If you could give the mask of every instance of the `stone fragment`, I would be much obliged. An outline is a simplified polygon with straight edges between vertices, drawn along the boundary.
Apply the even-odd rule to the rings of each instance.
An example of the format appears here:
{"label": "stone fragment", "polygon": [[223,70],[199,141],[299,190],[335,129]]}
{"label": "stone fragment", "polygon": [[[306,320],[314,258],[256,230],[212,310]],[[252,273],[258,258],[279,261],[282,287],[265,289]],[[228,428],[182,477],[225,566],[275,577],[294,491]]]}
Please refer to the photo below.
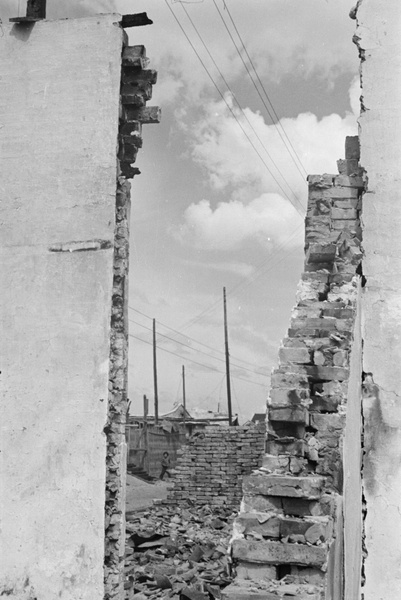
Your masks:
{"label": "stone fragment", "polygon": [[267,580],[275,580],[277,577],[277,570],[275,566],[258,564],[247,562],[241,562],[237,567],[237,578],[241,580],[250,580],[254,581]]}
{"label": "stone fragment", "polygon": [[308,412],[306,408],[295,406],[290,407],[270,408],[268,412],[268,417],[270,421],[282,421],[298,423],[306,423],[308,419]]}
{"label": "stone fragment", "polygon": [[279,538],[280,534],[280,519],[276,516],[269,516],[269,514],[263,513],[240,513],[236,519],[236,523],[239,527],[243,534],[247,534],[251,532],[256,532],[264,537]]}
{"label": "stone fragment", "polygon": [[308,477],[299,477],[270,474],[268,475],[255,473],[244,477],[243,482],[243,489],[248,493],[260,494],[266,496],[292,497],[299,498],[318,499],[322,492],[325,482],[325,478],[316,476]]}
{"label": "stone fragment", "polygon": [[290,362],[298,363],[302,364],[306,364],[310,363],[310,356],[309,351],[305,348],[295,348],[281,347],[279,350],[279,358],[281,363]]}
{"label": "stone fragment", "polygon": [[233,543],[233,558],[255,563],[279,565],[280,564],[288,564],[323,567],[327,558],[327,550],[325,546],[309,546],[298,544],[264,541],[253,541],[237,539]]}

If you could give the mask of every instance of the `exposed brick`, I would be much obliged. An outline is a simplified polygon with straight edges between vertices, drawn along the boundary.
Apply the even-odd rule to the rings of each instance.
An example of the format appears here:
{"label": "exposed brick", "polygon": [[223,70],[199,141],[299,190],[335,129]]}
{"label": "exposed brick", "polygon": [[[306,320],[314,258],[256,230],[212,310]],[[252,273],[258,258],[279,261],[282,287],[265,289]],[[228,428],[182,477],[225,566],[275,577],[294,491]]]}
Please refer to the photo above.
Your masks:
{"label": "exposed brick", "polygon": [[288,564],[323,567],[327,559],[327,550],[325,546],[310,546],[277,542],[263,541],[252,541],[239,539],[233,541],[233,558],[240,559],[249,562],[275,565]]}
{"label": "exposed brick", "polygon": [[310,355],[309,351],[305,348],[295,348],[281,347],[279,350],[279,358],[281,362],[292,362],[297,363],[306,364],[311,362]]}
{"label": "exposed brick", "polygon": [[243,484],[243,489],[248,493],[253,493],[268,496],[290,497],[316,499],[320,497],[325,481],[323,477],[298,477],[279,475],[255,474],[244,477]]}

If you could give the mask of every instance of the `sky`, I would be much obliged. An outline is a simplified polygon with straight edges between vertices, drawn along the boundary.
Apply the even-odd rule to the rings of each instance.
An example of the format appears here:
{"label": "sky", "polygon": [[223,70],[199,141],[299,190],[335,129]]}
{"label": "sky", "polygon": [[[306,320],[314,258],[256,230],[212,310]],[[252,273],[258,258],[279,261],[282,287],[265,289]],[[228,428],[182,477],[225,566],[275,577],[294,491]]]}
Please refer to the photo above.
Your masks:
{"label": "sky", "polygon": [[[145,393],[153,407],[152,322],[156,320],[159,411],[162,415],[182,400],[182,369],[184,365],[187,409],[227,410],[224,349],[223,291],[226,287],[233,413],[239,413],[240,423],[265,410],[271,371],[277,365],[279,345],[287,330],[303,265],[304,219],[307,196],[306,174],[337,173],[336,160],[344,157],[345,135],[356,135],[359,110],[359,60],[356,46],[351,42],[356,24],[348,16],[355,0],[153,0],[48,0],[47,18],[83,17],[101,12],[137,13],[146,11],[154,25],[128,30],[131,45],[144,44],[150,59],[149,67],[159,72],[150,104],[162,107],[162,123],[143,127],[143,145],[135,164],[142,172],[132,183],[129,316],[129,393],[132,414],[140,414]],[[8,0],[0,11],[2,20],[25,12],[26,0]]]}

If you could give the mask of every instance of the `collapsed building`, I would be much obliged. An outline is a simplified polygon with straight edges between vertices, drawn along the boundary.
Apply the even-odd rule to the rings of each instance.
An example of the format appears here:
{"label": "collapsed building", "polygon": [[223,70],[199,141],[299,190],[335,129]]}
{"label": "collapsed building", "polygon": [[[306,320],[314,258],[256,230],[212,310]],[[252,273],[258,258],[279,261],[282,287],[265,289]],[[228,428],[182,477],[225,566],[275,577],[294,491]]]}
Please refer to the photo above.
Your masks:
{"label": "collapsed building", "polygon": [[[22,600],[122,598],[124,558],[125,425],[127,361],[127,281],[130,186],[127,180],[138,172],[132,165],[141,142],[141,124],[159,121],[159,109],[145,106],[157,76],[148,66],[143,46],[128,47],[123,23],[141,24],[118,15],[100,15],[89,19],[3,23],[0,39],[1,98],[0,122],[4,148],[1,157],[3,284],[3,364],[4,394],[2,449],[2,567],[0,595]],[[401,473],[400,409],[401,319],[401,210],[399,186],[401,117],[401,57],[399,35],[401,8],[397,0],[359,0],[353,14],[361,66],[362,94],[359,139],[347,139],[345,160],[339,162],[339,174],[310,176],[305,268],[290,328],[280,350],[280,364],[273,374],[269,398],[266,451],[261,468],[244,478],[243,497],[231,546],[242,577],[224,591],[226,599],[370,600],[397,598],[401,587],[400,513]]]}

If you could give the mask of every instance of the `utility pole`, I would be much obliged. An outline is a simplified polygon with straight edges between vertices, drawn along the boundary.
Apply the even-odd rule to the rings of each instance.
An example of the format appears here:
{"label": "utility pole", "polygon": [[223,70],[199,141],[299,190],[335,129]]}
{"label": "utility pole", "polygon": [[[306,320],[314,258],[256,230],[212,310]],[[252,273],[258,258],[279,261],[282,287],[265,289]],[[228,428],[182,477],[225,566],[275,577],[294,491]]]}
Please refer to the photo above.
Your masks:
{"label": "utility pole", "polygon": [[146,472],[149,472],[149,463],[148,440],[148,424],[147,420],[148,416],[148,400],[145,394],[143,397],[143,411],[144,415],[143,426],[144,450],[144,465]]}
{"label": "utility pole", "polygon": [[182,375],[183,393],[183,401],[184,411],[186,408],[186,398],[185,381],[185,368],[183,364],[182,369]]}
{"label": "utility pole", "polygon": [[154,385],[154,404],[155,424],[158,425],[158,394],[157,375],[157,371],[156,348],[156,321],[157,320],[153,319],[153,363]]}
{"label": "utility pole", "polygon": [[228,334],[227,319],[226,296],[226,289],[224,286],[223,290],[224,310],[224,323],[225,345],[226,374],[227,394],[228,413],[229,419],[229,425],[232,426],[232,411],[231,396],[230,373],[229,351],[228,344]]}

